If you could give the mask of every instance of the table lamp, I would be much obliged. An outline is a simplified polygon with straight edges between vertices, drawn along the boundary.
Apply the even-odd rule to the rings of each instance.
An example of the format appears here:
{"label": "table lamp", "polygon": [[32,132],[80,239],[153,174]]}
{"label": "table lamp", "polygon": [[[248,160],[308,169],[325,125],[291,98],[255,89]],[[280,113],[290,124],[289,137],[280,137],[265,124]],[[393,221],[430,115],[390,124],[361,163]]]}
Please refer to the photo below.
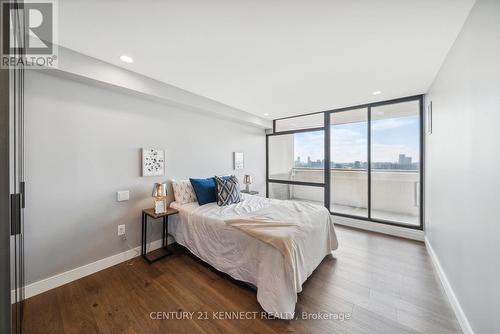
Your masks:
{"label": "table lamp", "polygon": [[246,185],[246,189],[245,187],[246,192],[249,192],[250,191],[249,186],[253,181],[253,179],[251,175],[244,175],[243,183]]}
{"label": "table lamp", "polygon": [[157,214],[166,212],[166,205],[167,187],[166,183],[155,183],[153,188],[152,195],[155,199],[154,201],[154,205],[155,213]]}

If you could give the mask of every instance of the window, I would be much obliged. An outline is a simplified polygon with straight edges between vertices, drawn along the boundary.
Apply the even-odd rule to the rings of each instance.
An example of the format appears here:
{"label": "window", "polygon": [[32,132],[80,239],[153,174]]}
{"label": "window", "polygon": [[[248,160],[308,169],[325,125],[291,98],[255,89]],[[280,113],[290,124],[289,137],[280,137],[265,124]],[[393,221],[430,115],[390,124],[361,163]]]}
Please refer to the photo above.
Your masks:
{"label": "window", "polygon": [[324,204],[333,214],[372,221],[420,229],[422,228],[422,142],[421,138],[422,96],[406,98],[279,120],[275,121],[275,133],[267,135],[268,168],[267,172],[268,196],[273,198],[299,200]]}
{"label": "window", "polygon": [[[325,159],[324,160],[325,134],[324,130],[313,129],[308,129],[288,130],[284,133],[275,133],[267,136],[268,173],[267,182],[267,196],[271,198],[312,202],[324,205],[324,199]],[[321,114],[322,119],[325,117]]]}
{"label": "window", "polygon": [[324,128],[324,113],[315,113],[315,114],[293,117],[275,120],[275,132],[295,131],[297,130],[319,128]]}
{"label": "window", "polygon": [[329,207],[331,212],[346,214],[363,217],[368,217],[368,108],[365,108],[351,110],[333,113],[330,116],[330,199]]}
{"label": "window", "polygon": [[274,180],[281,180],[320,183],[324,183],[324,130],[319,131],[311,131],[269,136],[268,143],[269,179]]}

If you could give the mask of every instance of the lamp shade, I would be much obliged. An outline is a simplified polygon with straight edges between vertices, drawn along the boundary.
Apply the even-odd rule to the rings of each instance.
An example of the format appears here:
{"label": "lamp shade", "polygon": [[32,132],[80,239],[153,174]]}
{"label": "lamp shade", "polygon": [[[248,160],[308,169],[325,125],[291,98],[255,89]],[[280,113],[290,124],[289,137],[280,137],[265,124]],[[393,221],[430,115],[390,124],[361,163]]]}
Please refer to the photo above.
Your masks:
{"label": "lamp shade", "polygon": [[251,184],[253,181],[253,179],[251,175],[244,175],[243,183],[246,184]]}
{"label": "lamp shade", "polygon": [[159,198],[166,197],[167,195],[167,187],[166,183],[155,183],[153,188],[152,195],[154,197]]}

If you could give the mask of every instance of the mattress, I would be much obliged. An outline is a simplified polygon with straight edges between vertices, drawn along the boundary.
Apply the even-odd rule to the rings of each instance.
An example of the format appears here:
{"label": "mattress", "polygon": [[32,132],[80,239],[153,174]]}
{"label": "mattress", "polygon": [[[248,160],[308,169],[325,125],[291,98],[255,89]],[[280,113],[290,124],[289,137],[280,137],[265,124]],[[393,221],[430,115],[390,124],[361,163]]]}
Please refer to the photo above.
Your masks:
{"label": "mattress", "polygon": [[[187,248],[195,255],[218,270],[223,272],[238,280],[249,283],[257,288],[257,300],[265,311],[278,318],[289,319],[293,318],[298,293],[302,285],[326,255],[330,253],[329,240],[325,237],[324,229],[320,228],[315,229],[307,235],[307,247],[301,251],[303,257],[298,264],[298,280],[300,284],[296,285],[288,279],[287,270],[282,253],[270,245],[253,237],[238,229],[226,224],[225,220],[232,219],[267,207],[273,204],[278,204],[283,201],[244,194],[240,203],[220,207],[215,203],[211,203],[200,206],[196,203],[181,204],[174,202],[169,206],[179,210],[179,214],[171,217],[169,230],[177,242]],[[318,209],[325,213],[325,221],[331,222],[329,212],[324,207],[318,206]]]}

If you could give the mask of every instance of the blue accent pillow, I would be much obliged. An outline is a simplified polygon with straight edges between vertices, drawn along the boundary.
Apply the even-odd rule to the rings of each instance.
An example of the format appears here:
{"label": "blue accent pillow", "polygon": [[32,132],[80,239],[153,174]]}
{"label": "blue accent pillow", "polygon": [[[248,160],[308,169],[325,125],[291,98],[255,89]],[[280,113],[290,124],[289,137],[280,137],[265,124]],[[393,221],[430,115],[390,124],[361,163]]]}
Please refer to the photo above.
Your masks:
{"label": "blue accent pillow", "polygon": [[[197,198],[198,204],[201,205],[217,201],[217,189],[215,180],[212,176],[211,178],[199,179],[189,178],[192,185]],[[222,179],[227,180],[230,176],[223,176]]]}

